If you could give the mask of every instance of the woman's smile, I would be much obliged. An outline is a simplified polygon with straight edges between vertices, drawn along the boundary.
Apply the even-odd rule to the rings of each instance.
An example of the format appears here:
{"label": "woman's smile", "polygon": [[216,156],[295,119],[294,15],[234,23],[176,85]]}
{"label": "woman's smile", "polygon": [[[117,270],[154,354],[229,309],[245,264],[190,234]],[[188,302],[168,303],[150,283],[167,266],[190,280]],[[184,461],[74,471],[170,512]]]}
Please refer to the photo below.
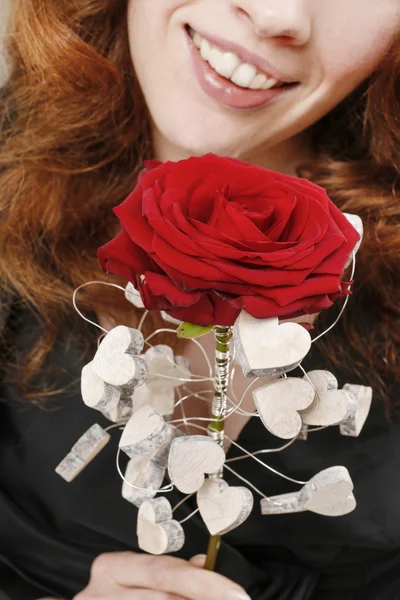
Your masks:
{"label": "woman's smile", "polygon": [[187,32],[187,44],[193,69],[203,91],[216,101],[234,109],[248,109],[263,106],[278,96],[291,90],[299,84],[295,82],[284,81],[283,76],[274,72],[275,77],[271,74],[272,68],[265,66],[263,70],[255,65],[256,60],[253,59],[253,64],[246,61],[233,51],[225,50],[218,44],[210,43],[210,37],[206,38],[188,27]]}

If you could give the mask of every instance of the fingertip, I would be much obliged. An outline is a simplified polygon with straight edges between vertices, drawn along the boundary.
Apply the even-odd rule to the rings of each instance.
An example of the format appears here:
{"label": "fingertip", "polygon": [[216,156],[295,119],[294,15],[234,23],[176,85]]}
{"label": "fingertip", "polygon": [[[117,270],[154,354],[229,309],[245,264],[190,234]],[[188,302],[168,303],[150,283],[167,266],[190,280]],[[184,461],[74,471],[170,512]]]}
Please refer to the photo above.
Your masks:
{"label": "fingertip", "polygon": [[200,554],[193,556],[189,561],[193,566],[201,568],[204,568],[205,563],[206,559],[206,555],[204,554]]}

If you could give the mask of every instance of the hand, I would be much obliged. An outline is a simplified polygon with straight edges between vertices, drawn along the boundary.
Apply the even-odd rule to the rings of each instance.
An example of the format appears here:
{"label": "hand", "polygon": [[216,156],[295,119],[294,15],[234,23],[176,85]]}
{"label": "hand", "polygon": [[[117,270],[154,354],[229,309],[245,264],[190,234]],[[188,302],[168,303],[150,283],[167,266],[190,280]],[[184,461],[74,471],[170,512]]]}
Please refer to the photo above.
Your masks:
{"label": "hand", "polygon": [[237,584],[218,574],[202,569],[205,557],[195,557],[189,562],[169,556],[153,556],[128,552],[113,553],[103,554],[96,558],[92,566],[90,580],[88,586],[73,599],[76,600],[90,600],[94,599],[105,600],[250,600],[246,593]]}

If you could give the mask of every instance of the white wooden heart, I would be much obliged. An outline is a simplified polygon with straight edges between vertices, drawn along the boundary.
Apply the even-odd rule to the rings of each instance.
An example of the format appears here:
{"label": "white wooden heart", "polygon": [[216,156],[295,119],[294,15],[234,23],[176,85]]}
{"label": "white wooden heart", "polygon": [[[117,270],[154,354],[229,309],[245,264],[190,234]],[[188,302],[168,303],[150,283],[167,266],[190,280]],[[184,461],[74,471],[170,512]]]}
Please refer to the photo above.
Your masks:
{"label": "white wooden heart", "polygon": [[81,372],[81,393],[83,401],[88,407],[93,408],[102,412],[113,411],[120,401],[121,394],[120,390],[104,382],[93,370],[91,362],[84,366]]}
{"label": "white wooden heart", "polygon": [[169,501],[164,497],[160,497],[152,500],[148,500],[142,503],[138,512],[137,528],[138,544],[142,550],[151,554],[158,555],[180,551],[184,544],[185,538],[183,528],[177,521],[172,519],[172,510]]}
{"label": "white wooden heart", "polygon": [[199,435],[179,437],[173,440],[169,456],[168,469],[170,480],[181,492],[188,494],[197,492],[204,483],[204,474],[213,474],[219,472],[225,461],[225,454],[222,448],[214,441],[204,436]]}
{"label": "white wooden heart", "polygon": [[348,471],[344,466],[335,466],[324,470],[317,474],[308,482],[303,487],[299,492],[280,495],[261,500],[261,511],[263,515],[274,514],[281,514],[308,511],[327,516],[343,516],[353,511],[356,506],[356,501],[353,492],[354,486]]}
{"label": "white wooden heart", "polygon": [[167,443],[169,434],[166,422],[152,407],[145,405],[134,413],[126,425],[119,442],[119,447],[131,458],[151,453],[157,450]]}
{"label": "white wooden heart", "polygon": [[57,474],[61,476],[65,481],[70,482],[74,480],[93,459],[97,456],[110,440],[110,436],[99,424],[94,424],[80,437],[66,457],[59,463],[55,470]]}
{"label": "white wooden heart", "polygon": [[313,403],[307,409],[300,411],[300,413],[303,423],[314,426],[325,426],[336,425],[342,421],[347,415],[349,411],[349,405],[352,400],[349,396],[349,392],[345,390],[338,390],[338,382],[332,373],[322,370],[314,370],[307,373],[304,379],[312,384],[316,391]]}
{"label": "white wooden heart", "polygon": [[135,306],[136,308],[143,309],[144,307],[143,301],[142,301],[140,293],[139,293],[131,282],[128,282],[125,289],[125,298]]}
{"label": "white wooden heart", "polygon": [[234,341],[238,358],[245,376],[250,377],[262,377],[281,374],[295,369],[311,349],[311,337],[307,330],[299,324],[286,322],[280,325],[278,318],[262,319],[254,318],[243,310],[234,324]]}
{"label": "white wooden heart", "polygon": [[139,356],[144,344],[143,335],[138,330],[124,326],[117,326],[108,333],[103,339],[98,349],[92,362],[92,368],[95,374],[107,383],[118,388],[133,391],[134,388],[144,383],[147,375],[147,365],[145,360]]}
{"label": "white wooden heart", "polygon": [[128,462],[124,476],[127,481],[134,486],[141,489],[136,489],[124,481],[122,487],[122,497],[138,507],[145,501],[154,498],[158,490],[162,487],[162,483],[164,479],[166,469],[161,467],[158,463],[153,461],[151,455],[146,455],[133,458]]}
{"label": "white wooden heart", "polygon": [[[133,404],[132,395],[121,395],[118,403],[115,408],[109,411],[102,411],[105,417],[111,421],[115,423],[126,423],[130,418],[135,410]],[[143,386],[135,389],[141,389]]]}
{"label": "white wooden heart", "polygon": [[222,480],[207,479],[197,493],[197,502],[200,513],[207,528],[211,535],[222,535],[234,529],[242,524],[249,516],[253,508],[254,500],[252,493],[247,487],[229,487],[227,483]]}
{"label": "white wooden heart", "polygon": [[172,442],[176,438],[184,436],[184,432],[180,429],[174,426],[167,423],[167,437],[166,441],[160,448],[156,450],[152,456],[152,460],[158,464],[163,468],[166,469],[168,465],[169,456]]}
{"label": "white wooden heart", "polygon": [[356,404],[355,411],[349,415],[345,419],[340,425],[340,433],[345,436],[358,437],[362,430],[369,414],[372,402],[373,392],[371,387],[352,384],[347,384],[342,388],[347,391],[348,391],[354,395]]}
{"label": "white wooden heart", "polygon": [[180,379],[190,379],[189,361],[183,357],[175,357],[172,348],[167,345],[160,344],[156,346],[149,348],[144,355],[148,368],[148,373],[147,382],[148,387],[154,390],[160,390],[168,388],[174,389],[186,383]]}
{"label": "white wooden heart", "polygon": [[164,416],[169,416],[173,414],[175,405],[175,391],[173,387],[169,387],[160,389],[153,389],[146,383],[135,389],[132,398],[133,406],[135,410],[146,404],[152,407],[160,414]]}
{"label": "white wooden heart", "polygon": [[308,425],[307,425],[303,423],[303,424],[299,433],[297,437],[297,439],[303,441],[307,441],[308,437]]}
{"label": "white wooden heart", "polygon": [[300,503],[305,509],[322,515],[331,516],[339,516],[347,514],[355,509],[356,505],[356,501],[353,492],[354,486],[349,473],[345,467],[341,466],[334,466],[318,473],[304,486],[300,492]]}
{"label": "white wooden heart", "polygon": [[303,379],[289,377],[271,382],[253,391],[253,396],[255,404],[262,422],[267,429],[274,435],[283,439],[291,439],[295,437],[300,433],[302,426],[302,420],[298,411],[307,408],[314,400],[315,392],[311,384]]}
{"label": "white wooden heart", "polygon": [[[354,254],[357,253],[361,245],[363,239],[364,231],[363,223],[360,217],[357,215],[349,213],[343,213],[344,215],[359,234],[359,240],[355,246],[353,250]],[[351,254],[346,264],[346,269],[351,263],[353,258]]]}

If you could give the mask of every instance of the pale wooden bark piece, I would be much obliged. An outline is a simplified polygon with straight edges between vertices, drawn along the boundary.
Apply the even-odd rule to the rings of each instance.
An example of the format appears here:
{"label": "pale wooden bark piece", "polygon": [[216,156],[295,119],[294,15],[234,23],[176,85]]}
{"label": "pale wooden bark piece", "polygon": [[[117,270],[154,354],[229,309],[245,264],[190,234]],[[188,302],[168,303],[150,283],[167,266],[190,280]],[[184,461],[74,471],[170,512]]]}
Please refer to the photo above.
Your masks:
{"label": "pale wooden bark piece", "polygon": [[74,445],[71,450],[55,469],[56,473],[60,475],[65,481],[70,482],[74,480],[90,462],[94,459],[110,440],[110,436],[99,424],[95,424],[84,433]]}
{"label": "pale wooden bark piece", "polygon": [[345,419],[349,411],[349,406],[353,400],[349,396],[349,392],[345,390],[337,390],[338,384],[336,379],[330,372],[321,370],[314,370],[307,373],[308,378],[304,377],[305,380],[310,380],[316,391],[315,397],[313,402],[307,409],[300,411],[300,413],[303,423],[310,426],[327,426],[336,425]]}
{"label": "pale wooden bark piece", "polygon": [[138,512],[137,530],[138,544],[141,549],[151,554],[158,555],[179,551],[184,546],[185,536],[182,526],[176,521],[172,519],[172,509],[168,500],[164,497],[160,497],[153,500],[149,500],[142,503]]}
{"label": "pale wooden bark piece", "polygon": [[162,417],[147,404],[134,413],[126,425],[123,432],[118,446],[131,458],[151,453],[162,447],[168,440],[168,431],[166,423]]}
{"label": "pale wooden bark piece", "polygon": [[352,384],[346,384],[343,389],[353,394],[355,398],[355,410],[348,415],[342,423],[340,423],[340,433],[345,436],[358,437],[362,430],[369,414],[372,402],[373,392],[371,387]]}
{"label": "pale wooden bark piece", "polygon": [[204,436],[182,436],[174,439],[171,446],[168,465],[168,470],[171,481],[181,492],[188,494],[197,492],[203,484],[205,479],[204,475],[216,473],[223,467],[225,460],[225,454],[222,448],[214,441]]}
{"label": "pale wooden bark piece", "polygon": [[124,326],[117,326],[108,333],[103,339],[98,349],[92,362],[92,368],[95,374],[108,384],[120,389],[132,391],[135,387],[144,383],[147,375],[147,365],[145,360],[139,356],[144,344],[143,335],[138,330]]}
{"label": "pale wooden bark piece", "polygon": [[344,466],[335,466],[324,470],[317,474],[308,482],[303,487],[299,492],[275,496],[268,499],[261,500],[261,513],[264,515],[290,513],[308,511],[327,516],[343,516],[353,511],[356,506],[356,501],[353,492],[354,486],[348,471]]}
{"label": "pale wooden bark piece", "polygon": [[295,437],[300,433],[302,426],[302,420],[298,411],[306,408],[311,405],[314,400],[315,393],[313,388],[310,383],[302,379],[289,377],[285,379],[280,379],[269,383],[253,391],[253,395],[254,401],[262,422],[267,429],[274,435],[283,439],[291,439]]}
{"label": "pale wooden bark piece", "polygon": [[98,424],[94,424],[85,434],[81,436],[71,449],[71,452],[76,454],[84,461],[85,465],[89,464],[107,444],[110,440],[110,435]]}
{"label": "pale wooden bark piece", "polygon": [[286,322],[280,325],[278,318],[262,319],[256,319],[243,310],[236,321],[234,327],[234,341],[238,358],[245,377],[263,377],[285,373],[295,369],[311,349],[311,337],[307,330],[299,324]]}
{"label": "pale wooden bark piece", "polygon": [[72,452],[69,452],[65,457],[59,464],[54,471],[59,475],[66,481],[69,483],[73,481],[82,471],[86,465],[85,463],[79,456]]}
{"label": "pale wooden bark piece", "polygon": [[249,516],[253,508],[254,500],[252,493],[247,487],[229,487],[226,482],[209,479],[207,479],[197,493],[197,502],[200,513],[207,528],[211,535],[222,535],[240,526]]}
{"label": "pale wooden bark piece", "polygon": [[81,374],[81,393],[83,401],[88,407],[93,408],[102,412],[114,410],[120,399],[121,392],[114,387],[106,383],[92,370],[92,361],[83,367]]}

